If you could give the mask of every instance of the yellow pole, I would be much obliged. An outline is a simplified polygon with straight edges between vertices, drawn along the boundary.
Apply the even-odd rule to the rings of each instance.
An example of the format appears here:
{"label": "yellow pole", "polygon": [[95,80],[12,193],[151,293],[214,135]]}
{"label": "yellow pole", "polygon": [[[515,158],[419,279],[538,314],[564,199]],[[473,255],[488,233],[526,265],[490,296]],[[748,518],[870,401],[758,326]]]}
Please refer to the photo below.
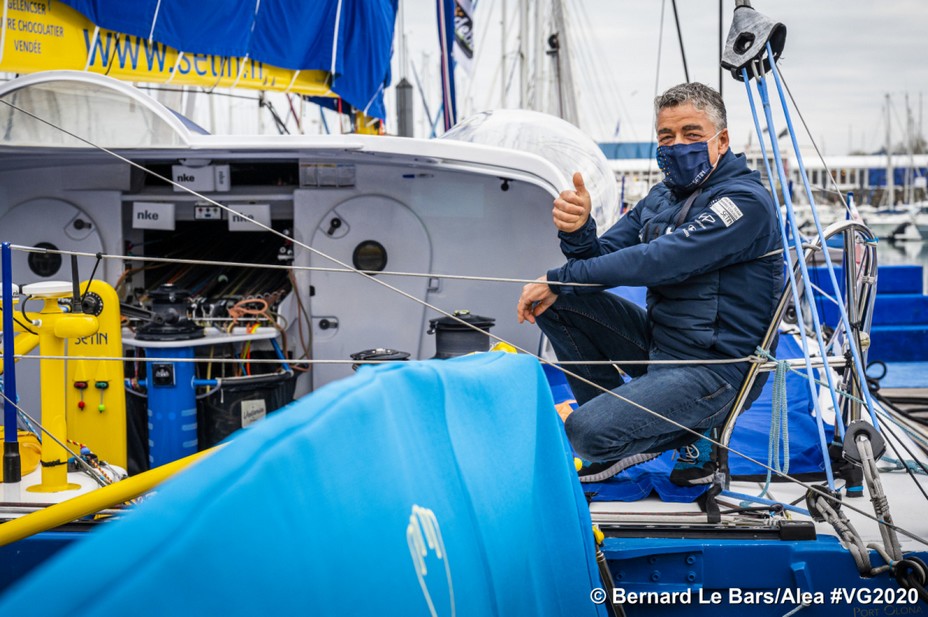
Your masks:
{"label": "yellow pole", "polygon": [[[65,410],[65,396],[66,386],[64,361],[60,359],[43,359],[40,365],[40,377],[42,388],[42,422],[47,431],[63,442],[67,437],[67,430]],[[31,492],[47,493],[78,489],[81,485],[68,482],[67,471],[68,453],[55,439],[43,439],[41,466],[41,482],[26,489]],[[38,328],[40,354],[59,358],[64,355],[64,339],[57,337],[54,326],[57,320],[66,316],[58,306],[58,297],[47,297],[40,317],[46,323]]]}
{"label": "yellow pole", "polygon": [[0,546],[4,546],[34,534],[43,532],[86,516],[128,501],[152,489],[159,484],[203,457],[217,450],[223,446],[217,446],[212,448],[166,464],[124,480],[76,497],[9,521],[0,525]]}
{"label": "yellow pole", "polygon": [[[39,484],[28,487],[26,491],[44,493],[57,492],[81,488],[78,484],[69,483],[67,475],[68,452],[59,444],[68,438],[65,406],[67,386],[64,360],[47,358],[40,363],[42,410],[42,421],[45,429],[58,439],[47,439],[43,441],[41,479]],[[98,331],[97,317],[80,313],[63,313],[58,303],[59,298],[64,297],[64,292],[52,292],[38,295],[44,299],[42,311],[38,314],[27,315],[34,325],[38,334],[39,349],[42,355],[60,358],[64,353],[65,339],[84,337]]]}

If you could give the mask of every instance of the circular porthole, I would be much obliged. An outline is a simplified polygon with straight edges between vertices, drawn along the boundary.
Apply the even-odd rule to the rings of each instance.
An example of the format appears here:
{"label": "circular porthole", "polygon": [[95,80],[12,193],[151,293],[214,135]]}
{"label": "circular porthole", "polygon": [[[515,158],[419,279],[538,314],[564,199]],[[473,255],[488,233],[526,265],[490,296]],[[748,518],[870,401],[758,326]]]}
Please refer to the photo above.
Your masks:
{"label": "circular porthole", "polygon": [[385,247],[379,242],[372,240],[365,240],[357,245],[352,256],[352,262],[354,267],[360,270],[367,271],[383,271],[387,263],[387,253]]}
{"label": "circular porthole", "polygon": [[[55,253],[47,253],[29,252],[27,259],[27,264],[31,271],[38,276],[45,278],[53,276],[60,270],[62,263],[62,255]],[[41,242],[35,245],[35,248],[44,249],[58,250],[56,246],[47,242]]]}

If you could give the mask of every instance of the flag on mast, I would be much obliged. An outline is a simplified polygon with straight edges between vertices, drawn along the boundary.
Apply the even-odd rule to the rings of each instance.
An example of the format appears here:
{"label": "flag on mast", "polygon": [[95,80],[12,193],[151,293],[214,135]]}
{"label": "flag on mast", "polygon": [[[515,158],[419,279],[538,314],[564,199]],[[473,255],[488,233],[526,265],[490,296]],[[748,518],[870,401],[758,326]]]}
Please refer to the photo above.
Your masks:
{"label": "flag on mast", "polygon": [[474,51],[473,13],[477,4],[477,0],[455,0],[454,17],[454,28],[455,32],[453,54],[456,65],[462,68],[469,75],[473,74]]}
{"label": "flag on mast", "polygon": [[456,106],[454,76],[454,63],[453,52],[455,32],[454,25],[455,0],[437,0],[437,11],[441,60],[441,75],[444,128],[447,132],[456,122]]}

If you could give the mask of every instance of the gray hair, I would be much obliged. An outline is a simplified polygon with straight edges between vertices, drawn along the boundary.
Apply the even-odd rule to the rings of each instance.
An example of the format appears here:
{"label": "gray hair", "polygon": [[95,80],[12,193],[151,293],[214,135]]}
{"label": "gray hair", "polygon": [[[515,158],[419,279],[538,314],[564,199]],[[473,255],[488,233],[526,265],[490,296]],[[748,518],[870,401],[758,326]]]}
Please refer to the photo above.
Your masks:
{"label": "gray hair", "polygon": [[680,105],[686,103],[691,103],[696,109],[704,112],[713,123],[718,131],[727,128],[727,115],[725,106],[722,98],[718,91],[704,84],[696,82],[678,84],[670,88],[654,99],[655,117],[663,109]]}

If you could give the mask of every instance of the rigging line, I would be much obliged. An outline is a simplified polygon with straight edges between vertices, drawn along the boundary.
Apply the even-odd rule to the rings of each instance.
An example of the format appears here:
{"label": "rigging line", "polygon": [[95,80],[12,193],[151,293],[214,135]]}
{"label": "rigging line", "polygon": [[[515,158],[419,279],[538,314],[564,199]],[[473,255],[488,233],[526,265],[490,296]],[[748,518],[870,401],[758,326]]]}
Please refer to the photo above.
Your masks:
{"label": "rigging line", "polygon": [[[923,544],[928,547],[928,540],[888,522],[880,520],[871,514],[846,503],[841,504],[840,500],[820,488],[804,482],[790,475],[774,470],[760,461],[731,447],[644,406],[560,366],[498,336],[483,330],[473,324],[370,275],[365,274],[343,262],[295,239],[290,238],[267,225],[253,219],[247,219],[254,225],[285,239],[302,248],[352,270],[363,277],[419,304],[450,318],[468,328],[486,335],[491,339],[508,344],[518,351],[531,356],[540,362],[603,392],[698,438],[706,439],[707,441],[765,469],[769,469],[778,476],[801,486],[827,500],[831,500],[859,514]],[[98,145],[70,131],[19,107],[3,98],[0,102],[76,139],[152,176],[193,195],[232,214],[240,215],[229,207],[153,171],[103,146]]]}
{"label": "rigging line", "polygon": [[[715,365],[741,363],[747,362],[760,365],[759,370],[769,372],[775,368],[776,363],[756,356],[749,356],[744,358],[723,360],[646,360],[571,361],[559,362],[558,365],[570,366],[597,365],[653,365],[660,366],[705,365]],[[14,354],[14,360],[88,360],[138,362],[219,363],[239,363],[238,359],[203,358],[199,357],[189,358],[172,358],[121,356],[74,356],[33,354]],[[361,364],[366,363],[375,364],[394,361],[392,360],[358,360],[301,358],[286,360],[291,364]],[[259,364],[281,364],[280,358],[254,358],[250,361]],[[225,341],[217,338],[216,344],[243,342],[244,341]],[[813,368],[822,368],[823,361],[813,362]],[[844,360],[842,356],[836,356],[831,359],[837,361]],[[792,364],[789,370],[796,372]],[[820,385],[825,385],[823,382],[815,381]],[[840,391],[843,396],[847,393]]]}
{"label": "rigging line", "polygon": [[[903,431],[903,433],[928,455],[928,434],[925,430],[925,425],[923,420],[919,418],[913,418],[897,407],[894,406],[889,400],[881,397],[877,391],[874,395],[878,401],[875,407],[880,415],[889,422],[893,423]],[[928,466],[924,470],[928,476]]]}
{"label": "rigging line", "polygon": [[[513,26],[508,32],[502,52],[501,61],[505,70],[506,66],[507,58],[511,61],[508,76],[502,86],[506,96],[510,91],[516,70],[519,68],[519,55],[518,51],[519,47],[517,27]],[[518,21],[519,2],[514,2],[510,11],[511,15],[505,15],[503,18],[503,23],[510,24],[516,24]],[[516,49],[512,51],[505,51],[512,48],[511,44],[514,39],[516,42]],[[506,98],[508,102],[508,95]]]}
{"label": "rigging line", "polygon": [[837,193],[840,199],[840,203],[844,207],[846,211],[850,212],[850,208],[844,196],[839,187],[833,174],[826,163],[823,155],[817,144],[807,123],[788,85],[786,77],[783,72],[782,67],[778,67],[779,75],[784,87],[797,114],[817,155],[823,166],[827,176],[831,182],[834,188],[833,192]]}
{"label": "rigging line", "polygon": [[[14,354],[13,360],[90,360],[136,362],[219,363],[239,363],[239,359],[204,358],[200,357],[188,358],[173,358],[118,356],[92,356],[25,354]],[[671,366],[686,365],[714,365],[745,362],[760,363],[764,366],[769,364],[752,355],[741,359],[719,360],[660,360],[638,361],[611,360],[607,361],[573,361],[558,363],[565,365],[614,365],[618,364],[639,365],[667,365]],[[388,362],[395,362],[395,360],[355,360],[333,359],[287,359],[286,362],[292,364],[376,364]],[[278,358],[251,358],[251,362],[262,364],[279,364],[283,361]],[[233,341],[227,341],[220,338],[215,340],[215,344],[235,343],[248,342],[239,340]]]}
{"label": "rigging line", "polygon": [[[585,43],[597,44],[596,37],[582,37],[576,33],[588,33],[594,31],[582,0],[571,0],[570,10],[565,12],[565,28],[569,43],[569,48],[575,52],[571,57],[574,65],[571,70],[577,67],[582,74],[584,82],[594,89],[592,96],[583,96],[579,105],[592,106],[594,117],[588,121],[592,129],[607,136],[615,134],[614,116],[608,102],[619,100],[612,80],[597,79],[596,67],[604,59],[610,57],[606,54],[594,53]],[[574,18],[579,22],[575,28],[570,23]],[[614,86],[609,89],[604,86]]]}
{"label": "rigging line", "polygon": [[[754,96],[752,93],[747,68],[741,67],[742,77],[751,112],[753,123],[756,131],[772,197],[777,211],[780,211],[781,204],[765,143],[764,133],[761,129]],[[783,193],[786,221],[783,213],[778,216],[778,227],[784,250],[788,249],[790,245],[787,230],[787,221],[795,229],[794,215],[787,200],[788,194],[784,189]],[[797,323],[804,323],[803,310],[798,291],[795,268],[787,267],[788,288],[797,314]],[[816,412],[816,426],[818,430],[821,452],[828,452],[821,420],[820,404],[814,384],[809,380],[808,385]],[[812,368],[810,359],[809,342],[804,329],[800,327],[799,331],[801,346],[806,363],[806,373],[812,378]],[[776,145],[775,136],[771,133],[770,138],[773,151],[773,160],[780,163],[777,169],[782,168],[782,161],[778,160],[779,152]],[[833,478],[829,459],[825,458],[825,469],[829,487],[833,487]],[[796,261],[800,264],[805,264],[806,255],[800,245],[796,249]],[[758,94],[762,87],[756,66],[752,63],[752,72],[757,82]],[[765,101],[764,112],[769,112],[769,101]],[[801,243],[801,239],[793,232],[794,240]],[[767,116],[768,129],[773,118]],[[824,343],[819,347],[824,354]],[[787,264],[792,261],[787,257]],[[835,409],[840,409],[836,402]],[[804,278],[808,278],[807,271]]]}
{"label": "rigging line", "polygon": [[[783,93],[784,87],[775,61],[771,61],[771,72],[774,78],[784,117],[786,121],[793,147],[796,154],[800,173],[805,187],[809,187],[808,178],[800,152],[798,141],[795,135],[786,99]],[[853,340],[849,340],[848,345],[854,361],[850,369],[857,377],[860,384],[866,384],[865,366],[859,349]],[[829,251],[824,250],[823,254],[831,283],[836,295],[840,293],[840,286],[837,280]],[[873,403],[868,388],[863,388],[864,398],[873,425],[878,428],[878,421],[873,408]],[[840,303],[838,307],[841,321],[849,335],[853,332],[847,308]],[[816,212],[813,208],[813,220],[822,245],[825,246],[824,233]],[[768,41],[767,46],[768,57],[773,58],[772,47]],[[813,322],[816,322],[817,313],[813,313]],[[810,191],[808,195],[811,204],[813,199]],[[847,294],[850,298],[850,289]]]}
{"label": "rigging line", "polygon": [[[764,111],[773,158],[790,228],[796,231],[797,227],[791,195],[788,190],[786,174],[773,120],[771,98],[769,94],[763,63],[755,61],[752,65],[756,87]],[[801,237],[793,230],[792,239],[795,246],[801,280],[806,298],[811,298],[813,294],[809,285],[810,277],[805,256],[800,257],[801,249]],[[810,382],[809,387],[816,406],[816,423],[822,453],[827,452],[827,440],[821,413],[821,403],[816,393],[814,384]],[[825,348],[820,316],[814,309],[809,311],[812,318],[813,329],[818,348],[824,352]],[[832,372],[826,364],[825,375],[829,385],[829,391],[834,409],[840,409],[833,386]],[[825,469],[829,487],[834,487],[834,477],[830,459],[825,457]],[[842,415],[837,413],[835,423],[843,440],[845,430]],[[789,246],[785,224],[781,218],[781,237],[785,247]],[[801,316],[799,300],[795,290],[791,288],[797,316]],[[824,246],[824,238],[820,226],[816,225],[819,242]],[[808,353],[805,333],[801,331],[804,355]],[[807,373],[811,379],[813,375],[811,365],[807,363]],[[826,263],[830,264],[828,250],[822,252],[826,259]],[[792,268],[788,270],[792,282],[795,274]],[[776,63],[772,60],[770,64],[771,72],[775,69]],[[768,57],[773,59],[774,55],[768,46]],[[746,78],[747,70],[742,67],[742,73]],[[745,86],[750,85],[746,79]],[[784,109],[784,116],[788,112]]]}
{"label": "rigging line", "polygon": [[[659,27],[659,32],[656,69],[655,74],[654,98],[657,99],[659,84],[661,61],[664,24],[664,17],[666,4],[666,0],[662,0]],[[652,120],[652,126],[654,123]]]}
{"label": "rigging line", "polygon": [[[271,264],[265,264],[212,260],[198,260],[183,258],[165,258],[138,256],[127,256],[56,249],[49,249],[12,244],[10,249],[29,253],[54,254],[83,257],[99,257],[106,259],[174,264],[221,266],[227,266],[251,269],[262,269],[296,271],[309,271],[339,273],[360,273],[368,275],[386,275],[457,280],[527,284],[539,283],[538,279],[525,279],[502,277],[495,277],[390,271],[359,270],[352,268],[331,268],[316,266],[302,266]],[[590,287],[603,288],[602,284],[569,282],[547,281],[548,285],[563,286]]]}
{"label": "rigging line", "polygon": [[907,473],[912,479],[927,502],[928,500],[928,493],[919,481],[918,482],[913,471],[900,453],[899,449],[893,441],[898,441],[899,444],[923,471],[928,473],[928,469],[923,462],[918,459],[915,455],[895,432],[891,427],[891,422],[882,424],[882,429],[888,431],[893,438],[892,440],[888,439],[886,440],[896,455],[897,459],[901,461],[904,468]]}
{"label": "rigging line", "polygon": [[41,424],[31,416],[19,405],[6,396],[5,392],[0,389],[0,394],[5,402],[9,402],[28,422],[38,427],[40,431],[49,437],[85,467],[85,471],[103,488],[109,483],[105,481],[98,476],[96,470],[79,455],[69,448],[67,444],[61,441]]}
{"label": "rigging line", "polygon": [[[457,316],[394,286],[374,276],[364,273],[342,261],[302,242],[286,235],[259,221],[252,219],[217,201],[183,185],[117,153],[110,149],[95,143],[22,108],[4,99],[0,99],[2,103],[38,121],[66,134],[127,164],[163,181],[208,203],[216,206],[230,214],[240,216],[251,224],[292,243],[292,244],[350,270],[366,279],[436,312],[468,328],[482,333],[486,332],[477,326]],[[488,335],[492,339],[509,344],[520,351],[529,352],[493,334]]]}
{"label": "rigging line", "polygon": [[677,0],[671,0],[676,27],[679,42],[680,50],[686,82],[689,83],[690,81],[682,35],[682,30],[680,24],[676,1]]}
{"label": "rigging line", "polygon": [[[202,87],[198,87],[195,91],[204,94],[215,96],[239,99],[255,102],[259,101],[259,97],[255,96],[226,92],[220,89],[214,90]],[[147,93],[152,92],[171,92],[178,93],[191,92],[183,87],[178,88],[153,85],[141,85],[137,88]]]}
{"label": "rigging line", "polygon": [[[664,32],[664,20],[666,0],[662,0],[659,27],[657,58],[655,73],[655,78],[653,100],[656,100],[659,92],[660,73],[661,63],[663,34]],[[652,105],[652,119],[648,134],[649,139],[656,128],[657,111],[656,106]],[[656,156],[650,156],[647,171],[647,176],[649,181],[656,168]]]}
{"label": "rigging line", "polygon": [[[477,74],[477,67],[485,47],[485,41],[490,29],[491,20],[487,19],[476,22],[486,24],[483,28],[480,39],[474,49],[474,56],[472,61],[473,73]],[[473,85],[478,81],[470,77],[467,84],[464,100],[470,99]],[[477,8],[474,6],[474,13],[476,17]]]}
{"label": "rigging line", "polygon": [[[617,86],[617,82],[612,79],[605,79],[604,82],[619,104],[621,115],[625,121],[633,141],[638,141],[637,134],[632,121],[632,117],[627,108],[622,93],[622,89]],[[609,54],[605,53],[601,45],[601,40],[597,37],[588,37],[587,40],[592,43],[593,49],[587,51],[588,55],[592,54],[594,60],[608,58]],[[586,3],[582,0],[577,0],[576,4],[581,15],[586,20],[582,31],[591,32],[595,31],[592,25],[594,23],[587,12]],[[574,47],[584,48],[584,46],[579,44]],[[595,61],[590,66],[595,66]],[[615,73],[610,73],[610,75],[615,75]]]}

